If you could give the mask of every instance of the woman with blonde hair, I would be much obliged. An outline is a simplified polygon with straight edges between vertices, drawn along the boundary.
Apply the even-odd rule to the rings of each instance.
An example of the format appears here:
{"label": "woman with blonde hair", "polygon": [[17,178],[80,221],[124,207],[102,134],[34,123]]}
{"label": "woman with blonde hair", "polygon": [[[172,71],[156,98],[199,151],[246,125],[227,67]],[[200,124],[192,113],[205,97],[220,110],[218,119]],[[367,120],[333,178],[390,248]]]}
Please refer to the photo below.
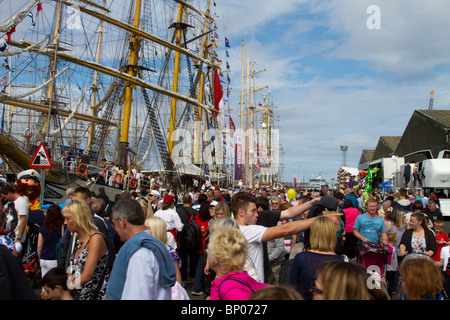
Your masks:
{"label": "woman with blonde hair", "polygon": [[311,289],[314,300],[372,300],[373,298],[368,288],[367,283],[368,275],[366,270],[360,263],[356,262],[330,261],[321,264],[317,270],[315,282]]}
{"label": "woman with blonde hair", "polygon": [[319,216],[312,224],[310,228],[309,243],[309,249],[305,251],[298,253],[293,260],[290,273],[289,282],[304,298],[306,300],[312,300],[313,296],[310,290],[312,287],[316,278],[316,272],[320,264],[324,263],[324,262],[336,260],[343,261],[343,257],[334,253],[338,239],[337,233],[338,227],[328,216]]}
{"label": "woman with blonde hair", "polygon": [[162,218],[153,216],[145,220],[145,224],[150,234],[161,241],[166,247],[174,262],[175,267],[176,271],[176,277],[177,283],[172,288],[172,300],[188,300],[189,296],[185,290],[181,285],[182,283],[182,279],[180,271],[181,261],[176,249],[169,245],[168,240],[171,236],[173,238],[171,233],[167,231],[166,223]]}
{"label": "woman with blonde hair", "polygon": [[211,285],[211,300],[245,300],[249,298],[252,293],[267,285],[257,281],[250,277],[244,269],[244,267],[247,257],[248,247],[248,243],[241,231],[233,227],[224,227],[215,230],[211,235],[208,247],[208,251],[210,262],[210,266],[216,273],[216,278]]}
{"label": "woman with blonde hair", "polygon": [[73,251],[70,257],[70,268],[71,272],[69,276],[71,283],[70,288],[75,299],[80,300],[89,300],[104,299],[106,292],[106,286],[109,279],[109,275],[110,271],[107,264],[109,254],[106,241],[103,234],[96,229],[91,211],[87,204],[81,200],[74,200],[63,208],[62,213],[65,219],[65,223],[70,232],[76,233],[76,243]]}
{"label": "woman with blonde hair", "polygon": [[214,215],[214,219],[218,218],[227,217],[231,217],[231,213],[228,204],[223,201],[219,201],[215,207]]}
{"label": "woman with blonde hair", "polygon": [[394,245],[396,254],[399,262],[401,261],[400,253],[400,249],[399,247],[401,239],[406,229],[406,225],[405,221],[407,213],[403,210],[401,209],[397,209],[393,216],[393,220],[391,226],[391,232],[395,232],[398,236],[397,240]]}

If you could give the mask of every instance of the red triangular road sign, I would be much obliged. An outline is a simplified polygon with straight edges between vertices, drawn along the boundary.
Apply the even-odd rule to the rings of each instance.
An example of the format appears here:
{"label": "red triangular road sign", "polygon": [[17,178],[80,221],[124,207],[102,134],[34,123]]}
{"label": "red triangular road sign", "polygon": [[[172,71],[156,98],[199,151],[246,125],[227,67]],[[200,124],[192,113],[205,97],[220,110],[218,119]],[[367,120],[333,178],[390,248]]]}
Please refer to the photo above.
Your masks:
{"label": "red triangular road sign", "polygon": [[52,163],[49,155],[45,146],[44,142],[41,142],[41,143],[37,149],[29,165],[30,168],[52,168]]}

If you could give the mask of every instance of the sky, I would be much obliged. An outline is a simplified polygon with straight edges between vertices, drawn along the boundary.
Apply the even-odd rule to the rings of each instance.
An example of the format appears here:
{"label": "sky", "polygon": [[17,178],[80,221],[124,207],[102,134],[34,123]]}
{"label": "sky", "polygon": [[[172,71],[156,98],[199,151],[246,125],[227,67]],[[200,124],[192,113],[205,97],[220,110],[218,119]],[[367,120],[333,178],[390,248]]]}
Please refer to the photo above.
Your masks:
{"label": "sky", "polygon": [[[321,172],[326,180],[335,179],[343,161],[340,146],[348,146],[346,166],[356,168],[363,149],[375,149],[380,136],[401,136],[415,109],[428,109],[431,90],[435,90],[434,109],[449,109],[450,97],[448,85],[450,81],[450,29],[448,25],[448,13],[450,9],[450,0],[421,1],[417,0],[296,0],[216,0],[216,22],[218,27],[220,58],[230,64],[231,93],[229,104],[235,124],[239,124],[241,67],[241,42],[244,41],[246,66],[247,55],[255,64],[255,71],[264,70],[254,76],[254,88],[270,87],[255,95],[256,103],[261,102],[262,96],[270,91],[275,107],[274,112],[278,119],[275,126],[279,131],[280,142],[284,153],[280,155],[283,166],[280,172],[284,181],[305,181]],[[0,0],[0,6],[15,6],[16,1]],[[225,36],[230,42],[230,48],[225,48]],[[224,56],[225,49],[229,52],[229,57]],[[205,0],[192,1],[204,4]]]}
{"label": "sky", "polygon": [[230,73],[232,92],[229,101],[235,123],[239,122],[239,100],[241,73],[241,42],[244,41],[245,55],[245,75],[247,55],[255,62],[255,70],[267,70],[254,76],[254,88],[268,86],[276,107],[274,111],[279,119],[276,124],[284,151],[282,174],[283,181],[293,181],[295,175],[298,180],[305,181],[321,172],[324,179],[336,179],[337,173],[344,160],[339,146],[347,146],[346,163],[347,167],[357,168],[363,149],[375,149],[380,136],[401,136],[415,109],[428,109],[431,90],[435,90],[434,109],[448,110],[450,105],[449,85],[450,81],[450,29],[448,25],[449,0],[422,1],[414,0],[339,0],[285,0],[269,1],[247,0],[223,0],[223,9],[217,9],[219,17],[217,22],[223,35],[230,41],[229,56]]}

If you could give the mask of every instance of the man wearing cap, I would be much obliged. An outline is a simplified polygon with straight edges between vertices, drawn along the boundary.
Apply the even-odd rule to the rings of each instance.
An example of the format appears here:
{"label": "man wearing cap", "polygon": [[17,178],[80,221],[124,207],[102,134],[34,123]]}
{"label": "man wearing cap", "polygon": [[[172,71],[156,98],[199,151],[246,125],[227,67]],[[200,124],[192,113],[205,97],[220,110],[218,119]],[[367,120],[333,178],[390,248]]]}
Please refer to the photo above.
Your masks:
{"label": "man wearing cap", "polygon": [[174,237],[174,238],[177,243],[177,231],[179,232],[183,230],[183,225],[180,218],[178,214],[174,209],[174,199],[172,195],[167,195],[163,198],[163,202],[161,206],[161,209],[155,212],[154,216],[162,218],[166,223],[167,231],[171,233]]}
{"label": "man wearing cap", "polygon": [[160,193],[156,190],[151,190],[149,194],[147,195],[147,199],[149,202],[151,208],[153,213],[157,211],[158,209],[158,204],[160,196]]}
{"label": "man wearing cap", "polygon": [[3,185],[0,190],[0,195],[5,203],[4,210],[6,210],[7,220],[5,229],[6,231],[6,235],[18,242],[22,243],[25,242],[26,236],[26,231],[29,208],[27,200],[24,197],[17,193],[15,189],[10,185]]}

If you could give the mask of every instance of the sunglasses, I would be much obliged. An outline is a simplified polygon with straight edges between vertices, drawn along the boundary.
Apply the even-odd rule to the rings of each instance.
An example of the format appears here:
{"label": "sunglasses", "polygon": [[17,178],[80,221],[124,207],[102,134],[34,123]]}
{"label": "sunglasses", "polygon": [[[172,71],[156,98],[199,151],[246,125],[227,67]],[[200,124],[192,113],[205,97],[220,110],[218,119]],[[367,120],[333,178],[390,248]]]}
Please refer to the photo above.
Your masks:
{"label": "sunglasses", "polygon": [[313,285],[310,290],[311,293],[316,294],[323,294],[323,292],[320,288],[319,290],[315,285]]}

